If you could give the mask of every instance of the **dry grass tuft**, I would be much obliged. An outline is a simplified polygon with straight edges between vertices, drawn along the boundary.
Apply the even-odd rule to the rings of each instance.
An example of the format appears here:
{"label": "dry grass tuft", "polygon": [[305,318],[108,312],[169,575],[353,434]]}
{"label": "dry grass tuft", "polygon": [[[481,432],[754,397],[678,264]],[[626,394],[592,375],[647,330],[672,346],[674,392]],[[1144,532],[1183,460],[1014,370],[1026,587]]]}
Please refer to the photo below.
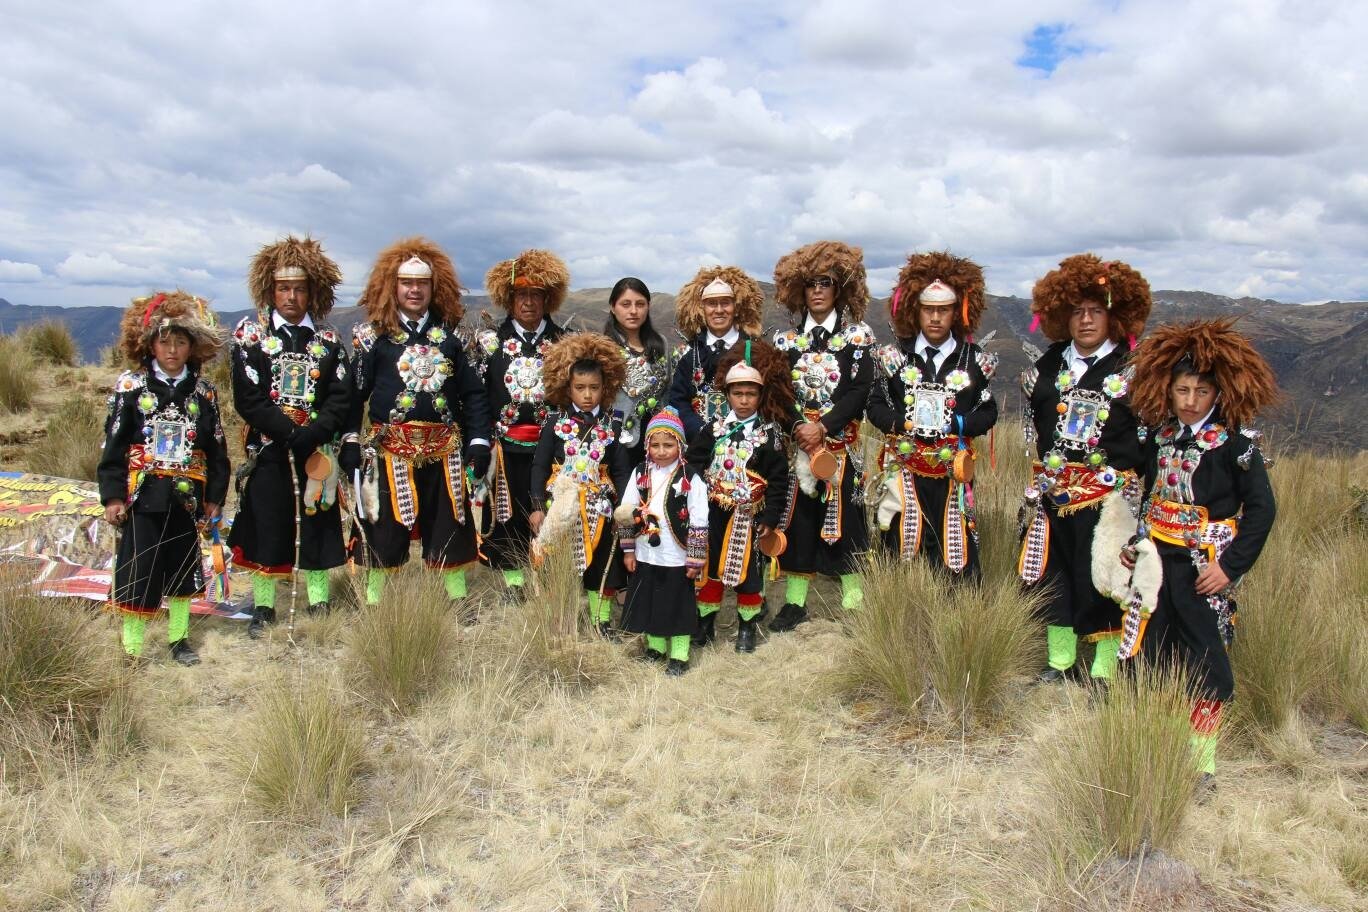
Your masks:
{"label": "dry grass tuft", "polygon": [[1087,707],[1076,705],[1063,710],[1059,731],[1043,746],[1038,762],[1044,790],[1053,801],[1053,813],[1046,823],[1056,840],[1077,860],[1085,862],[1110,853],[1126,859],[1153,849],[1170,849],[1175,842],[1192,800],[1196,771],[1189,744],[1191,702],[1184,671],[1140,664],[1130,673],[1118,676],[1106,697]]}
{"label": "dry grass tuft", "polygon": [[105,410],[101,403],[88,396],[73,399],[60,413],[48,418],[45,435],[29,451],[27,462],[36,472],[59,477],[88,481],[96,481],[103,437]]}
{"label": "dry grass tuft", "polygon": [[118,725],[130,721],[134,712],[127,699],[128,677],[122,668],[120,652],[103,627],[85,606],[40,597],[11,584],[0,586],[0,737],[6,769],[35,769],[49,758],[91,746],[103,734],[118,736]]}
{"label": "dry grass tuft", "polygon": [[247,770],[247,793],[260,808],[277,818],[304,823],[317,821],[327,815],[341,816],[357,803],[360,795],[360,781],[367,768],[364,734],[337,693],[320,681],[310,681],[297,688],[282,682],[262,692],[258,711],[242,734],[245,753],[242,762]]}
{"label": "dry grass tuft", "polygon": [[379,605],[363,606],[349,622],[343,664],[350,673],[346,676],[366,698],[403,715],[411,712],[425,699],[437,691],[448,677],[458,633],[438,574],[422,572],[401,572],[392,574]]}
{"label": "dry grass tuft", "polygon": [[14,336],[2,336],[0,340],[0,412],[14,413],[29,410],[38,392],[39,378],[36,373],[38,365],[36,358],[22,340]]}
{"label": "dry grass tuft", "polygon": [[67,325],[61,321],[45,320],[26,327],[17,334],[27,348],[40,360],[57,366],[74,367],[78,365],[80,360],[80,351]]}
{"label": "dry grass tuft", "polygon": [[591,687],[609,680],[621,671],[624,661],[615,650],[593,634],[589,623],[581,575],[575,568],[573,557],[568,544],[548,549],[544,563],[538,570],[528,572],[533,585],[520,615],[521,629],[514,634],[518,643],[524,644],[521,655],[529,673],[553,684],[574,687]]}
{"label": "dry grass tuft", "polygon": [[1033,616],[1039,600],[1022,594],[1013,581],[993,580],[980,585],[956,585],[923,561],[901,562],[881,553],[873,555],[863,576],[864,608],[849,619],[852,641],[849,659],[835,676],[840,688],[852,694],[883,700],[898,712],[928,720],[935,717],[961,727],[1001,713],[1018,681],[1034,668],[1040,630]]}

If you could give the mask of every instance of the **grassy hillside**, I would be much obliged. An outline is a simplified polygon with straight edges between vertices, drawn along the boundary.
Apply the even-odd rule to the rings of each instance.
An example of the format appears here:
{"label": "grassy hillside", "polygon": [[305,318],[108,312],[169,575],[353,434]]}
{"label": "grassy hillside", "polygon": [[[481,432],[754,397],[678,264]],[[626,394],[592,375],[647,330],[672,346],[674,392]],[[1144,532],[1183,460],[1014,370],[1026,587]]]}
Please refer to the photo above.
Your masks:
{"label": "grassy hillside", "polygon": [[[836,587],[814,585],[815,620],[739,656],[727,642],[698,654],[688,675],[675,679],[634,659],[635,644],[607,645],[581,633],[562,580],[552,571],[529,606],[502,606],[492,573],[471,574],[480,622],[461,628],[432,576],[400,573],[380,611],[341,610],[249,642],[242,624],[206,619],[191,626],[204,664],[187,670],[167,660],[163,622],[149,627],[147,667],[123,670],[114,621],[80,604],[34,604],[11,577],[0,584],[0,910],[272,909],[745,910],[1095,909],[1348,910],[1368,908],[1368,538],[1362,515],[1368,459],[1285,458],[1273,470],[1281,517],[1264,557],[1242,592],[1237,697],[1221,748],[1218,789],[1204,805],[1190,801],[1190,779],[1147,798],[1168,815],[1162,828],[1141,814],[1140,844],[1164,851],[1140,865],[1111,861],[1141,798],[1127,783],[1154,781],[1137,751],[1100,770],[1087,762],[1118,717],[1131,712],[1151,739],[1164,738],[1163,687],[1102,702],[1082,686],[1033,687],[1016,671],[1023,654],[971,636],[988,629],[996,642],[1039,633],[1012,607],[1015,509],[1028,466],[1015,430],[1003,428],[994,467],[981,458],[978,496],[991,614],[956,610],[934,578],[915,569],[869,579],[870,606],[860,619],[841,618]],[[988,680],[961,688],[951,670],[968,655],[992,671]],[[7,464],[46,470],[27,440],[5,446]],[[44,427],[57,399],[40,399],[24,426]],[[350,606],[355,575],[336,573],[337,603]],[[67,379],[74,390],[108,379],[89,367]],[[1152,892],[1177,878],[1181,896]],[[1022,668],[1042,661],[1032,646]]]}

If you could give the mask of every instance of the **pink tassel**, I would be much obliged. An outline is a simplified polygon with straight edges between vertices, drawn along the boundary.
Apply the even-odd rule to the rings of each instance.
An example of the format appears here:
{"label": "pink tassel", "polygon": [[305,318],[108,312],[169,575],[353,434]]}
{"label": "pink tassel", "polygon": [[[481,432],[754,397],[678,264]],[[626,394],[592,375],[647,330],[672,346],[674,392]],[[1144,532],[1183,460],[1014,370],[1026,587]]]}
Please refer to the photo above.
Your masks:
{"label": "pink tassel", "polygon": [[896,287],[893,293],[891,312],[894,317],[898,311],[901,294],[901,287]]}
{"label": "pink tassel", "polygon": [[1136,336],[1133,333],[1128,335],[1128,344],[1131,351],[1135,350],[1137,346]]}
{"label": "pink tassel", "polygon": [[1029,333],[1034,333],[1039,330],[1041,321],[1038,313],[1034,314],[1028,330]]}

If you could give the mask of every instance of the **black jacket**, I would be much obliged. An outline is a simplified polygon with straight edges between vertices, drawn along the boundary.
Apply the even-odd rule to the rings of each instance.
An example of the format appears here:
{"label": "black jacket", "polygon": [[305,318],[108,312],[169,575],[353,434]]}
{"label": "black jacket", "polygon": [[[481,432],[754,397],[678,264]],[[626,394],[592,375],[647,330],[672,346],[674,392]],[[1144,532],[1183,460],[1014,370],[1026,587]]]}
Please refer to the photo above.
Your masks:
{"label": "black jacket", "polygon": [[[755,522],[771,527],[777,527],[785,511],[789,485],[789,461],[783,439],[777,428],[769,424],[763,444],[751,453],[747,461],[747,469],[764,478],[767,484],[763,507],[756,517]],[[691,470],[706,479],[712,462],[719,421],[704,426],[696,436],[692,437],[686,453],[686,460]]]}
{"label": "black jacket", "polygon": [[[444,423],[448,417],[459,425],[463,442],[478,438],[491,440],[491,417],[484,386],[466,356],[460,336],[452,327],[429,323],[418,335],[404,329],[402,340],[377,333],[373,323],[356,325],[353,342],[354,350],[353,386],[347,425],[349,431],[360,432],[363,414],[368,415],[372,424],[390,423],[394,420]],[[399,399],[410,391],[400,369],[400,363],[409,347],[422,345],[434,347],[445,360],[449,372],[435,390],[413,390],[413,404],[404,410]],[[445,400],[443,409],[437,402],[439,397]]]}
{"label": "black jacket", "polygon": [[[678,355],[668,393],[668,403],[678,411],[685,427],[686,438],[691,439],[702,429],[705,423],[699,412],[702,397],[711,390],[718,363],[726,349],[722,353],[714,351],[707,341],[709,333],[704,329]],[[737,341],[746,341],[752,337],[741,331]]]}
{"label": "black jacket", "polygon": [[[835,355],[839,379],[830,397],[830,409],[820,419],[828,437],[839,437],[850,423],[860,421],[864,414],[874,376],[872,332],[864,323],[839,323],[834,335],[819,343],[810,343],[806,349],[800,349],[791,341],[800,335],[795,331],[783,331],[775,333],[774,344],[787,354],[791,367],[796,367],[805,353],[830,353]],[[819,409],[823,400],[804,386],[803,380],[795,378],[793,384],[799,409]],[[838,349],[833,349],[832,341],[836,335],[847,341]],[[801,415],[796,415],[787,430],[792,431],[794,426],[804,420]]]}
{"label": "black jacket", "polygon": [[[249,316],[240,321],[233,333],[232,356],[232,378],[235,408],[248,427],[247,445],[261,447],[266,439],[286,442],[305,454],[342,432],[348,416],[349,394],[349,364],[342,341],[336,330],[324,323],[317,323],[314,329],[295,327],[288,333],[284,327],[273,327],[269,314],[264,324]],[[313,383],[311,404],[298,406],[310,414],[305,426],[299,426],[287,416],[271,393],[281,391],[272,367],[284,363],[282,355],[303,356],[318,374]]]}
{"label": "black jacket", "polygon": [[[131,445],[145,443],[144,428],[153,416],[145,414],[138,403],[145,394],[151,396],[158,412],[174,403],[182,414],[193,421],[195,434],[193,448],[204,451],[206,474],[205,483],[193,482],[198,514],[206,502],[223,505],[227,492],[231,468],[221,423],[216,390],[208,380],[198,377],[194,370],[173,387],[157,379],[146,366],[143,370],[125,372],[118,379],[110,399],[102,454],[97,473],[101,503],[128,498],[128,452]],[[134,509],[147,512],[165,512],[181,502],[174,491],[175,478],[154,475],[148,471],[134,494]]]}
{"label": "black jacket", "polygon": [[909,390],[902,377],[902,368],[909,363],[922,370],[922,381],[944,385],[949,374],[955,370],[964,370],[970,377],[969,385],[954,394],[950,434],[960,434],[960,425],[955,416],[963,419],[963,435],[970,438],[984,435],[995,425],[998,417],[998,404],[988,388],[996,365],[996,358],[984,352],[977,344],[960,341],[932,376],[923,355],[914,352],[915,338],[900,340],[896,357],[884,359],[878,380],[872,385],[867,412],[869,422],[884,433],[902,435],[908,409],[903,399]]}
{"label": "black jacket", "polygon": [[[1043,457],[1054,447],[1058,417],[1057,407],[1062,398],[1055,381],[1064,368],[1064,353],[1070,342],[1054,343],[1027,372],[1023,380],[1023,390],[1027,400],[1028,418],[1035,430],[1038,456]],[[1103,426],[1098,449],[1106,453],[1106,463],[1118,471],[1140,468],[1142,456],[1137,420],[1123,397],[1110,400],[1108,408],[1109,414]],[[1108,376],[1128,373],[1129,351],[1119,344],[1113,351],[1093,364],[1076,385],[1076,389],[1100,392]],[[1075,447],[1065,446],[1062,450],[1069,461],[1081,461],[1084,451]]]}
{"label": "black jacket", "polygon": [[[550,414],[542,430],[533,458],[530,477],[531,511],[545,510],[553,466],[565,462],[565,442],[556,432],[555,425],[564,419],[565,412],[558,411]],[[603,445],[606,449],[599,461],[601,465],[607,467],[615,495],[615,504],[632,472],[631,456],[628,448],[617,442],[621,431],[621,420],[615,417],[608,417],[605,426],[609,434]],[[596,421],[576,411],[574,419],[579,437],[584,440],[588,430]],[[605,414],[601,407],[599,419]]]}
{"label": "black jacket", "polygon": [[[547,316],[543,332],[530,344],[519,334],[514,321],[510,315],[494,330],[486,330],[477,334],[473,348],[477,369],[484,383],[492,419],[497,431],[502,434],[507,427],[517,424],[543,425],[552,410],[544,401],[540,406],[525,402],[514,407],[511,393],[505,379],[510,364],[514,357],[539,357],[544,344],[557,341],[566,331]],[[506,348],[510,339],[517,342],[517,354],[511,354]]]}

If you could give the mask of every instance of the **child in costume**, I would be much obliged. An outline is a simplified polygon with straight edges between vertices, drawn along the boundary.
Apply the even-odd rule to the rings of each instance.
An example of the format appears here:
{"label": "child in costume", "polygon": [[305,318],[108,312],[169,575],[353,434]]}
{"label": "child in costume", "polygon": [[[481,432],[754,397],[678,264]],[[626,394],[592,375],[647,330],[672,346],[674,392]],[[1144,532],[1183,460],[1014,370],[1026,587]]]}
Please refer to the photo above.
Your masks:
{"label": "child in costume", "polygon": [[621,422],[603,404],[613,402],[625,379],[626,362],[617,343],[602,334],[584,332],[565,335],[547,348],[543,370],[546,401],[562,410],[548,417],[533,455],[530,476],[530,528],[543,546],[568,534],[587,595],[590,620],[605,637],[610,634],[614,597],[622,577],[620,567],[608,572],[613,553],[612,512],[632,470],[627,448],[620,444]]}
{"label": "child in costume", "polygon": [[[1191,716],[1193,746],[1204,782],[1214,776],[1217,732],[1223,704],[1233,696],[1234,680],[1227,648],[1233,639],[1236,608],[1232,590],[1259,558],[1276,516],[1275,500],[1259,445],[1261,435],[1248,427],[1257,412],[1277,399],[1276,380],[1268,364],[1227,319],[1160,327],[1136,349],[1130,403],[1137,416],[1155,428],[1146,451],[1141,532],[1153,545],[1163,572],[1156,598],[1129,599],[1119,651],[1123,659],[1143,653],[1149,661],[1176,659],[1191,672],[1195,701]],[[1138,550],[1133,544],[1122,552],[1122,564],[1134,569]]]}
{"label": "child in costume", "polygon": [[228,485],[230,467],[214,386],[200,375],[203,364],[217,354],[223,341],[205,301],[179,290],[134,300],[123,316],[121,348],[135,368],[120,374],[110,399],[103,450],[98,469],[99,490],[107,521],[121,529],[116,553],[111,603],[123,616],[122,645],[128,656],[141,656],[146,624],[166,597],[169,616],[168,637],[172,659],[185,666],[200,662],[188,640],[190,598],[205,591],[198,522],[217,522]]}
{"label": "child in costume", "polygon": [[886,435],[879,459],[882,489],[877,516],[886,549],[906,561],[920,552],[958,579],[979,578],[978,537],[975,529],[971,474],[974,437],[988,433],[998,418],[998,407],[989,387],[998,359],[971,341],[985,308],[983,271],[972,261],[945,253],[912,254],[901,271],[890,305],[892,324],[900,343],[880,348],[875,355],[881,369],[868,403],[868,420]]}
{"label": "child in costume", "polygon": [[715,621],[725,586],[736,590],[739,622],[736,651],[750,653],[756,649],[756,621],[764,612],[763,579],[759,564],[758,541],[776,528],[782,516],[789,484],[788,459],[781,427],[794,413],[794,397],[786,355],[761,341],[741,341],[719,359],[713,384],[726,391],[729,411],[703,427],[688,446],[687,459],[691,468],[703,476],[708,487],[710,540],[706,582],[698,594],[699,625],[695,645],[705,645],[715,638]]}
{"label": "child in costume", "polygon": [[706,482],[681,459],[686,437],[678,411],[667,406],[657,413],[646,427],[647,460],[633,470],[616,513],[624,567],[631,576],[622,622],[623,629],[646,635],[646,658],[668,660],[666,674],[680,676],[688,670],[690,640],[699,623],[694,580],[701,574],[707,556],[709,504]]}
{"label": "child in costume", "polygon": [[[775,332],[774,343],[788,357],[799,412],[788,417],[785,426],[793,438],[793,476],[782,526],[789,539],[782,563],[786,579],[784,604],[768,625],[773,632],[787,631],[807,620],[806,602],[811,576],[818,574],[841,579],[843,609],[855,609],[863,602],[859,571],[869,543],[862,488],[863,467],[856,444],[873,377],[873,332],[863,321],[869,298],[861,249],[836,241],[820,241],[800,248],[778,259],[774,273],[777,301],[792,314],[796,328]],[[832,464],[835,473],[818,478],[810,462],[820,454]]]}
{"label": "child in costume", "polygon": [[1040,682],[1058,682],[1073,672],[1080,637],[1097,643],[1090,677],[1108,681],[1116,672],[1117,644],[1121,636],[1121,613],[1116,603],[1095,588],[1091,566],[1092,544],[1103,501],[1115,491],[1133,502],[1140,493],[1141,431],[1126,399],[1132,375],[1129,344],[1142,332],[1151,307],[1150,286],[1139,272],[1119,261],[1103,261],[1090,253],[1067,258],[1034,285],[1032,307],[1036,324],[1053,343],[1021,378],[1026,404],[1023,425],[1027,445],[1035,444],[1037,457],[1020,512],[1022,543],[1017,572],[1024,585],[1047,593],[1043,612],[1047,626],[1048,665],[1039,676]]}

